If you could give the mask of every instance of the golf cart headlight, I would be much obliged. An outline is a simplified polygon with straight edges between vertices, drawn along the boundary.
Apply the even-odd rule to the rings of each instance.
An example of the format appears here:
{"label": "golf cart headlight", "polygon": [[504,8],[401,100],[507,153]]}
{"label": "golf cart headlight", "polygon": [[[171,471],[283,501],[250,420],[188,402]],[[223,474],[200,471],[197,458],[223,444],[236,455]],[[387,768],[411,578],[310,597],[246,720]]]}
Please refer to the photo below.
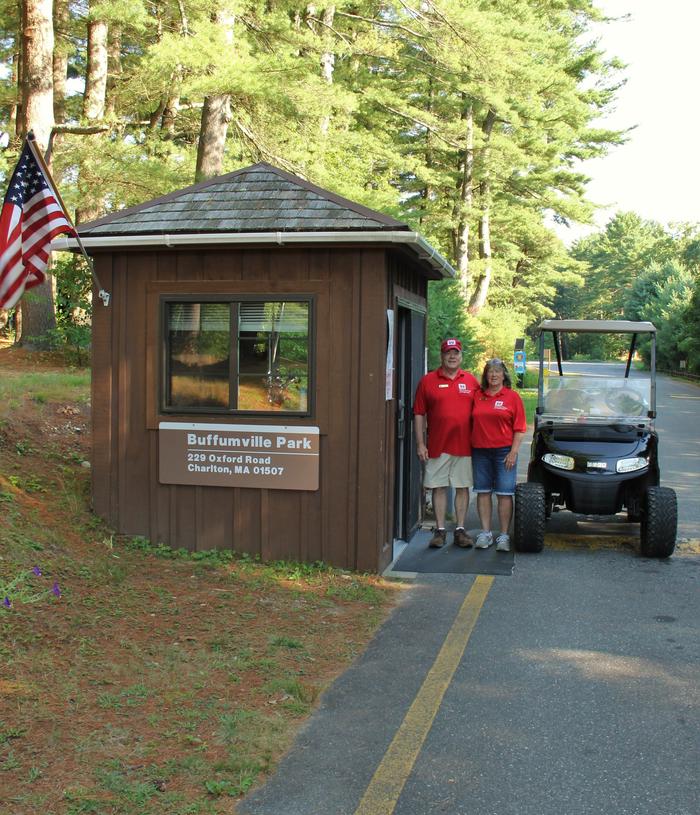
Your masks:
{"label": "golf cart headlight", "polygon": [[642,469],[647,466],[648,462],[646,458],[640,457],[631,458],[618,460],[616,466],[616,471],[619,473],[627,473]]}
{"label": "golf cart headlight", "polygon": [[548,453],[543,456],[543,461],[551,466],[566,470],[574,470],[574,461],[573,457],[557,454]]}

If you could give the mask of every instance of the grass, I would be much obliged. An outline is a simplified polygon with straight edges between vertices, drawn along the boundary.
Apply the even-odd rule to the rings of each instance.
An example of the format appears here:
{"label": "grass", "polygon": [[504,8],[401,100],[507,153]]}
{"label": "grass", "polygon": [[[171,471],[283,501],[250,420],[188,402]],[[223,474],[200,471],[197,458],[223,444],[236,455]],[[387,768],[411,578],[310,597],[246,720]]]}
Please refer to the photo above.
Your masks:
{"label": "grass", "polygon": [[523,401],[525,409],[528,425],[532,425],[534,418],[537,401],[537,390],[529,390],[523,389],[517,391],[521,397]]}
{"label": "grass", "polygon": [[0,380],[0,399],[3,403],[9,400],[16,400],[22,395],[26,396],[41,404],[50,402],[61,403],[79,402],[86,403],[89,399],[90,372],[86,370],[80,370],[64,372],[9,372],[3,369],[3,376]]}
{"label": "grass", "polygon": [[[235,800],[270,773],[325,687],[360,653],[392,604],[397,588],[373,576],[346,573],[323,564],[265,563],[229,552],[188,552],[155,545],[144,539],[117,535],[90,512],[89,431],[89,373],[36,364],[0,348],[0,584],[12,595],[10,608],[0,605],[0,787],[6,811],[29,815],[190,815],[235,812]],[[60,585],[60,598],[51,590]]]}

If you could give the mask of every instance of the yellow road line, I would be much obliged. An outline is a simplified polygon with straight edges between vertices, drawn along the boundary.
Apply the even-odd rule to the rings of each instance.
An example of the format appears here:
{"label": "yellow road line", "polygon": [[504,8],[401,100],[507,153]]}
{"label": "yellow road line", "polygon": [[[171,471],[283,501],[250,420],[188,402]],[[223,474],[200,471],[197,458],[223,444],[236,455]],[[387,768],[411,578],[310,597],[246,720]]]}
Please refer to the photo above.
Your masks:
{"label": "yellow road line", "polygon": [[678,541],[676,546],[675,555],[696,555],[700,554],[700,540],[696,539],[683,539],[685,540]]}
{"label": "yellow road line", "polygon": [[446,691],[458,666],[494,578],[490,576],[477,576],[471,589],[464,601],[435,661],[374,775],[354,815],[391,815],[431,727]]}

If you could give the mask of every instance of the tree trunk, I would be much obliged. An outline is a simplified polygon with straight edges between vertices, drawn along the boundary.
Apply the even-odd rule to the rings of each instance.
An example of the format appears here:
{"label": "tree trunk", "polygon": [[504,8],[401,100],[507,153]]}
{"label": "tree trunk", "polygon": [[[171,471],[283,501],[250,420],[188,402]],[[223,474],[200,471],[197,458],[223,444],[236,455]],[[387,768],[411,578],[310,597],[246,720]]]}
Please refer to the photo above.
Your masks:
{"label": "tree trunk", "polygon": [[[69,33],[70,21],[69,9],[67,0],[54,0],[53,13],[54,37],[55,46],[53,56],[53,99],[54,119],[55,123],[65,123],[66,117],[68,54],[71,47],[68,37]],[[51,162],[53,156],[62,138],[62,134],[54,132],[49,144],[47,162]]]}
{"label": "tree trunk", "polygon": [[[12,69],[12,85],[17,88],[17,93],[18,101],[21,97],[21,57],[20,53],[21,47],[18,43],[17,52],[13,54],[11,59]],[[19,135],[21,124],[21,109],[19,101],[11,104],[9,115],[8,126],[9,133],[14,131],[15,135]]]}
{"label": "tree trunk", "polygon": [[205,98],[202,112],[195,178],[196,182],[221,174],[228,126],[231,120],[230,94],[220,94]]}
{"label": "tree trunk", "polygon": [[[322,74],[325,80],[329,84],[333,84],[333,78],[335,59],[335,54],[329,50],[322,53],[321,60]],[[330,42],[330,31],[333,25],[336,10],[334,5],[330,5],[324,10],[322,19],[324,25],[322,34],[325,39]]]}
{"label": "tree trunk", "polygon": [[465,150],[461,157],[459,166],[460,176],[457,184],[458,190],[458,199],[456,207],[455,219],[456,227],[454,235],[454,255],[457,268],[463,297],[467,300],[470,286],[469,257],[470,218],[472,214],[473,196],[473,171],[474,157],[473,134],[473,105],[469,103],[462,115],[465,125]]}
{"label": "tree trunk", "polygon": [[[213,94],[205,98],[202,111],[195,177],[195,181],[201,181],[217,175],[222,172],[228,126],[232,118],[229,93],[222,94]],[[235,17],[227,11],[219,11],[216,15],[216,21],[221,27],[224,33],[224,38],[228,45],[233,45],[234,27]]]}
{"label": "tree trunk", "polygon": [[105,114],[108,64],[108,51],[107,47],[108,27],[106,21],[88,21],[88,46],[85,89],[83,104],[83,114],[89,120],[102,120]]}
{"label": "tree trunk", "polygon": [[49,332],[56,328],[56,318],[54,305],[55,287],[54,279],[47,269],[46,280],[41,284],[26,292],[20,301],[21,311],[21,335],[18,340],[17,344],[30,350],[44,349],[50,346]]}
{"label": "tree trunk", "polygon": [[[472,314],[477,314],[486,305],[492,274],[492,258],[490,238],[490,215],[488,205],[485,204],[483,212],[479,220],[479,256],[483,263],[482,272],[479,278],[478,284],[471,298],[469,308]],[[480,193],[483,201],[490,193],[490,184],[485,181],[480,184]]]}
{"label": "tree trunk", "polygon": [[[97,203],[94,202],[86,206],[77,206],[75,212],[75,225],[86,223],[100,217],[103,213],[103,208]],[[85,138],[94,138],[94,136],[88,136]]]}
{"label": "tree trunk", "polygon": [[162,120],[162,116],[165,109],[166,101],[165,97],[161,97],[158,104],[157,108],[150,114],[149,119],[149,127],[154,130]]}
{"label": "tree trunk", "polygon": [[482,271],[478,283],[470,301],[469,308],[472,313],[477,314],[486,305],[492,274],[492,255],[490,233],[490,219],[491,191],[489,165],[489,143],[495,119],[495,113],[490,109],[483,126],[484,142],[483,156],[484,162],[484,178],[479,187],[482,212],[479,221],[479,256],[482,263]]}
{"label": "tree trunk", "polygon": [[175,132],[175,125],[179,108],[180,98],[179,94],[173,94],[166,100],[162,115],[162,130],[170,137],[174,136]]}
{"label": "tree trunk", "polygon": [[[175,127],[180,105],[180,89],[183,77],[183,73],[182,66],[177,66],[173,72],[171,79],[171,92],[165,100],[164,98],[160,121],[161,119],[161,129],[167,136],[172,137],[175,135]],[[182,37],[186,36],[185,30]]]}
{"label": "tree trunk", "polygon": [[42,151],[46,149],[54,122],[53,113],[53,58],[54,42],[52,12],[52,0],[24,0],[23,6],[22,35],[22,111],[20,135],[24,136],[29,130],[33,130],[37,141],[41,146]]}
{"label": "tree trunk", "polygon": [[53,17],[55,46],[53,56],[53,94],[54,116],[55,122],[62,123],[66,121],[66,91],[68,64],[68,53],[70,46],[68,40],[68,35],[70,22],[68,4],[67,0],[54,0]]}
{"label": "tree trunk", "polygon": [[[88,121],[100,121],[104,119],[106,107],[109,57],[108,52],[108,26],[105,21],[91,20],[88,23],[88,37],[86,79],[83,101],[83,114]],[[95,188],[85,179],[81,168],[80,186],[88,193],[80,197],[81,202],[76,212],[76,222],[81,223],[95,219],[104,212],[104,200],[94,193]],[[105,136],[101,133],[84,136],[94,145],[92,149],[97,152]],[[89,5],[94,6],[94,1]]]}
{"label": "tree trunk", "polygon": [[[333,85],[333,79],[335,60],[335,55],[330,49],[323,52],[321,56],[321,64],[322,76],[328,85]],[[330,42],[330,30],[333,24],[335,13],[335,5],[330,5],[324,10],[323,17],[324,29],[322,33],[324,40]],[[323,135],[327,135],[330,127],[331,119],[330,110],[322,119],[320,128]]]}
{"label": "tree trunk", "polygon": [[116,117],[116,91],[122,76],[122,60],[121,56],[122,36],[122,31],[121,27],[113,24],[109,27],[107,48],[108,54],[108,69],[106,89],[105,110],[105,115],[109,117]]}
{"label": "tree trunk", "polygon": [[[433,191],[430,183],[426,181],[425,185],[421,191],[421,197],[422,201],[419,219],[419,223],[422,227],[426,215],[431,209],[431,203]],[[424,155],[425,165],[428,169],[432,169],[434,161],[433,152],[432,130],[427,129],[425,135],[425,148]],[[431,74],[428,78],[428,87],[426,97],[426,110],[431,113],[433,109],[434,90],[433,78]]]}
{"label": "tree trunk", "polygon": [[[54,40],[52,10],[52,0],[24,0],[22,8],[21,116],[20,135],[24,136],[32,129],[36,138],[38,149],[44,151],[48,144],[54,122],[53,103],[53,60]],[[22,329],[20,344],[29,347],[46,346],[46,332],[55,328],[56,324],[53,297],[52,277],[48,272],[46,281],[25,294],[20,302]]]}
{"label": "tree trunk", "polygon": [[[169,137],[173,137],[175,133],[175,126],[180,104],[180,88],[183,76],[183,70],[180,64],[174,70],[171,79],[171,93],[163,101],[160,119],[162,131]],[[183,0],[178,0],[178,5],[180,16],[180,31],[181,35],[185,41],[189,36],[189,23],[186,10]],[[232,35],[230,40],[231,44],[233,40]]]}

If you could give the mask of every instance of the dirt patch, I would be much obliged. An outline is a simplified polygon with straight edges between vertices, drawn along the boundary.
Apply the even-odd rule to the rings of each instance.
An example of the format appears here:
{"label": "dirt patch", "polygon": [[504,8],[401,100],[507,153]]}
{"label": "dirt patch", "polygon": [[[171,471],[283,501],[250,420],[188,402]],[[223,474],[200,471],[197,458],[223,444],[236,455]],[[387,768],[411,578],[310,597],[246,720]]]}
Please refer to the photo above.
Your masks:
{"label": "dirt patch", "polygon": [[[62,379],[65,370],[56,356],[0,348],[0,375],[5,387],[0,415],[0,604],[0,645],[0,801],[2,810],[20,815],[97,813],[101,815],[169,815],[235,812],[235,799],[270,772],[325,688],[363,648],[392,605],[399,588],[378,578],[299,564],[262,564],[250,559],[205,553],[194,556],[152,547],[147,541],[117,536],[90,512],[90,410],[87,380]],[[29,372],[45,375],[18,392],[9,386]],[[62,386],[70,399],[55,399]]]}
{"label": "dirt patch", "polygon": [[66,367],[65,355],[59,351],[31,351],[19,346],[11,345],[5,340],[0,339],[0,369],[4,373],[24,373],[28,371],[63,371]]}

